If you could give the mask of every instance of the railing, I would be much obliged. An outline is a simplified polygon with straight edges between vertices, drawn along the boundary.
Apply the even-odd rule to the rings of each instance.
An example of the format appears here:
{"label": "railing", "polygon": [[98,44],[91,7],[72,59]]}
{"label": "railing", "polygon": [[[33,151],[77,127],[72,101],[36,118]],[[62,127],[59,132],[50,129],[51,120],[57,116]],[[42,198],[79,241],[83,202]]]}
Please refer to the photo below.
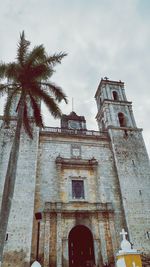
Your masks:
{"label": "railing", "polygon": [[41,132],[47,132],[59,134],[77,135],[95,136],[101,136],[105,135],[106,137],[106,132],[102,132],[91,130],[85,130],[69,129],[65,129],[57,127],[46,127],[43,129],[41,129]]}

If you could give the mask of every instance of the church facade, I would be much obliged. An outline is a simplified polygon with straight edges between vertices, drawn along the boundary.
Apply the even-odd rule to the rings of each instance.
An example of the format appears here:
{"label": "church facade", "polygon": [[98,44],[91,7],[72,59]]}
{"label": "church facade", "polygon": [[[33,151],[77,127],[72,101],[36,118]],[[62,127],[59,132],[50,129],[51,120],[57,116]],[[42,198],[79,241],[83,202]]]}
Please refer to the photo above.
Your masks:
{"label": "church facade", "polygon": [[[17,178],[5,245],[3,267],[29,267],[33,261],[38,260],[43,267],[90,267],[95,265],[101,267],[106,263],[114,267],[116,253],[119,249],[121,228],[124,228],[128,233],[128,238],[140,252],[150,256],[150,167],[149,160],[142,135],[142,129],[137,128],[132,109],[132,103],[127,100],[124,88],[124,83],[120,81],[113,81],[102,78],[95,95],[98,111],[96,117],[99,131],[87,130],[85,118],[72,112],[68,115],[63,115],[61,119],[61,128],[46,127],[42,130],[34,127],[34,139],[30,140],[22,130],[21,141],[17,171]],[[1,116],[0,149],[0,199],[2,195],[4,180],[16,119],[12,114],[10,129],[4,128]]]}

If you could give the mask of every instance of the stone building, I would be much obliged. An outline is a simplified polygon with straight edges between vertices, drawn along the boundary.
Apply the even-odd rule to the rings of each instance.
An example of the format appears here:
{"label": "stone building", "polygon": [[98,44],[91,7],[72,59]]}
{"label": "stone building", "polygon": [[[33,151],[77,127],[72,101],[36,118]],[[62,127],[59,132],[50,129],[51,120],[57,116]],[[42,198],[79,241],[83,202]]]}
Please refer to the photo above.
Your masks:
{"label": "stone building", "polygon": [[[34,127],[34,139],[30,140],[22,130],[20,150],[17,172],[17,178],[5,246],[5,253],[3,267],[29,267],[36,258],[43,267],[90,267],[94,265],[102,267],[105,262],[113,265],[115,255],[119,248],[121,228],[125,228],[129,234],[128,238],[140,252],[150,255],[150,169],[149,160],[142,135],[142,129],[137,128],[132,109],[132,103],[127,100],[124,88],[124,83],[120,81],[113,81],[102,78],[95,95],[98,111],[96,117],[99,131],[87,130],[86,121],[83,116],[79,116],[74,112],[62,116],[60,128],[47,127],[43,130]],[[0,197],[1,199],[5,174],[16,121],[15,114],[12,114],[11,123],[12,128],[4,128],[1,116],[0,148]]]}

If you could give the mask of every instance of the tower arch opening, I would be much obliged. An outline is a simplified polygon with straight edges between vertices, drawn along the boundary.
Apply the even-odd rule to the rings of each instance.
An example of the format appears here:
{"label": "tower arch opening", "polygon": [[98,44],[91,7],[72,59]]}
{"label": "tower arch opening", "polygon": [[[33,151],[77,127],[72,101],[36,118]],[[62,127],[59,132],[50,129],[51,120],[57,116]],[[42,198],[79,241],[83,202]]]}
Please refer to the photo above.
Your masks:
{"label": "tower arch opening", "polygon": [[127,126],[126,123],[125,115],[121,112],[120,113],[119,111],[118,116],[120,127],[126,127]]}
{"label": "tower arch opening", "polygon": [[119,100],[118,93],[115,91],[112,92],[113,98],[115,100]]}
{"label": "tower arch opening", "polygon": [[77,225],[70,231],[68,240],[69,244],[69,267],[92,267],[95,262],[94,252],[93,237],[93,236],[90,230],[86,226],[82,225]]}

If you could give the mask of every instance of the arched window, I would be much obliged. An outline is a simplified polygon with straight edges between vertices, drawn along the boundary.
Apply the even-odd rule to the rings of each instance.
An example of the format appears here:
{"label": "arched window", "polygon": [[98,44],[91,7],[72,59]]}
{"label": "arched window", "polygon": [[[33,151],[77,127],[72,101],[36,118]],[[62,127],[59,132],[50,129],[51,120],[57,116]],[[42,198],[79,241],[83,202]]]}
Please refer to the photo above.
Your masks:
{"label": "arched window", "polygon": [[112,94],[113,94],[113,98],[114,100],[118,100],[119,98],[118,97],[118,93],[115,91],[113,91]]}
{"label": "arched window", "polygon": [[119,114],[118,112],[119,124],[120,122],[120,127],[125,127],[126,125],[126,120],[124,114],[120,112]]}

